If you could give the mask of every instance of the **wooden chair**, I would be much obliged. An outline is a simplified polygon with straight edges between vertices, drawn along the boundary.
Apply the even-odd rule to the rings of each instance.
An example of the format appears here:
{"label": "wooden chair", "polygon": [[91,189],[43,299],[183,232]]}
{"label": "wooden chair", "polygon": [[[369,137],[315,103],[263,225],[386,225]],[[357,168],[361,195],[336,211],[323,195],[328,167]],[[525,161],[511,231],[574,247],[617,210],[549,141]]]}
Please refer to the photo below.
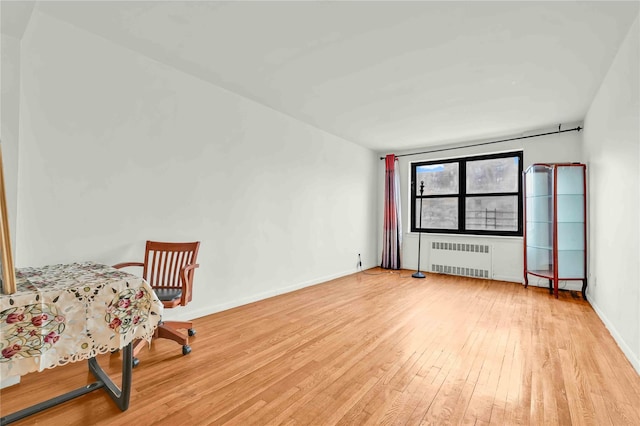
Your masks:
{"label": "wooden chair", "polygon": [[[200,266],[196,263],[200,242],[176,243],[147,241],[144,262],[128,262],[112,265],[117,269],[136,266],[143,267],[143,277],[153,289],[165,308],[173,308],[177,306],[186,306],[192,299],[192,286],[195,268]],[[191,321],[161,321],[156,330],[154,338],[165,338],[173,340],[182,345],[182,352],[185,356],[191,352],[188,337],[196,335]],[[135,343],[133,352],[134,360],[134,367],[138,365],[137,355],[146,342],[141,340]],[[183,329],[187,330],[187,335],[178,330]]]}

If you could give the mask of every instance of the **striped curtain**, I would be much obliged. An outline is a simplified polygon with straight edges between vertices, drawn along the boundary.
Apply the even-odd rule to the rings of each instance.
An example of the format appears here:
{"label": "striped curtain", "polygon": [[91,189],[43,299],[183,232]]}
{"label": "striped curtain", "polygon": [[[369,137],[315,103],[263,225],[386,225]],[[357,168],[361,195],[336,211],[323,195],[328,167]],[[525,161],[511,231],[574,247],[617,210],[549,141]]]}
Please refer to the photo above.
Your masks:
{"label": "striped curtain", "polygon": [[400,186],[398,165],[396,156],[391,154],[386,156],[385,183],[385,194],[383,234],[382,268],[391,269],[401,269],[401,262],[402,230],[400,207]]}

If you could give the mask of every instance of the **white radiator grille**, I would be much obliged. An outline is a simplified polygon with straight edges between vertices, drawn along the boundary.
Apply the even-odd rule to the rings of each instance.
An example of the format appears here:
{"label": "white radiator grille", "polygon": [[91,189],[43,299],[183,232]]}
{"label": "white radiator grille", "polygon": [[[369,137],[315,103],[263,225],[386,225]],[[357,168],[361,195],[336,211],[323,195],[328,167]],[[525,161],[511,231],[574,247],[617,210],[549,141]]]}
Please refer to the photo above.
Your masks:
{"label": "white radiator grille", "polygon": [[431,264],[431,272],[488,279],[492,277],[491,268],[491,259],[490,246],[483,244],[464,243],[437,241],[432,241],[431,246],[429,263]]}
{"label": "white radiator grille", "polygon": [[489,245],[462,243],[440,242],[433,241],[432,244],[432,250],[444,250],[469,252],[484,253],[489,253]]}
{"label": "white radiator grille", "polygon": [[431,270],[432,272],[455,275],[482,278],[489,278],[489,270],[485,269],[481,269],[460,267],[455,266],[443,265],[431,264]]}

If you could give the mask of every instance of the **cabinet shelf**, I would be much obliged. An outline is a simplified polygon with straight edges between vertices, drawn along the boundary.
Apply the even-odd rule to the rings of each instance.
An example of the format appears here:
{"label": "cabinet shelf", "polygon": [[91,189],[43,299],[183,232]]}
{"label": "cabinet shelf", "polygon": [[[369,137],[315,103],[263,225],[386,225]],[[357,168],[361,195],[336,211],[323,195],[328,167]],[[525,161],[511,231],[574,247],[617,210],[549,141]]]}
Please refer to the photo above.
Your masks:
{"label": "cabinet shelf", "polygon": [[525,200],[524,269],[525,286],[528,286],[528,274],[546,278],[552,282],[554,296],[558,298],[558,280],[583,280],[582,295],[586,301],[586,265],[587,257],[586,234],[586,165],[578,163],[560,163],[558,164],[533,164],[524,173],[525,190],[524,196]]}
{"label": "cabinet shelf", "polygon": [[544,246],[528,244],[526,247],[531,248],[542,250],[551,250],[554,249],[550,246]]}

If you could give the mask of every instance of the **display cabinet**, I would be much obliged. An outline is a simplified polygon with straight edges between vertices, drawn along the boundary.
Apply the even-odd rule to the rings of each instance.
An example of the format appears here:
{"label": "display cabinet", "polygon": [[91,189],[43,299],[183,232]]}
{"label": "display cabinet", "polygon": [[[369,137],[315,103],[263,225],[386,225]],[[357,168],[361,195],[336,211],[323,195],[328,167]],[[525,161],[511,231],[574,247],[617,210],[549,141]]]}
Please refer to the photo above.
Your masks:
{"label": "display cabinet", "polygon": [[558,163],[556,164],[533,164],[524,173],[524,197],[525,201],[524,218],[524,283],[527,288],[530,275],[548,279],[550,291],[558,298],[558,285],[560,280],[582,280],[582,296],[586,301],[587,275],[586,204],[586,165],[579,163]]}

